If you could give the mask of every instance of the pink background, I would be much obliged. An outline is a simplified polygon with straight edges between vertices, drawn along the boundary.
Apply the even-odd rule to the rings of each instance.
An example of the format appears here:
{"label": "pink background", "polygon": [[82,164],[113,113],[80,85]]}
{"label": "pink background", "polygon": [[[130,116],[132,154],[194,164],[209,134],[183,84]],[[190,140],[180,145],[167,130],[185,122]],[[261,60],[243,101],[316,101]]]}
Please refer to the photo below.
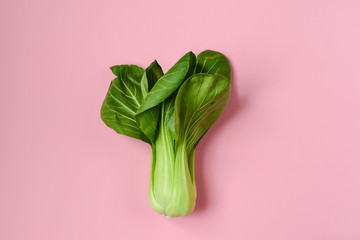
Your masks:
{"label": "pink background", "polygon": [[[360,1],[307,0],[303,1],[274,0],[168,1],[47,1],[2,0],[0,4],[0,107],[1,111],[0,142],[0,240],[60,240],[175,239],[314,240],[360,240],[360,21]],[[220,50],[230,59],[233,71],[231,100],[224,113],[203,139],[196,152],[196,176],[198,191],[197,207],[193,214],[185,218],[169,219],[155,213],[147,202],[150,166],[150,147],[142,142],[117,134],[102,123],[99,114],[101,104],[113,75],[108,68],[112,65],[133,63],[145,67],[156,58],[166,71],[183,55],[192,49],[196,54],[205,49]]]}

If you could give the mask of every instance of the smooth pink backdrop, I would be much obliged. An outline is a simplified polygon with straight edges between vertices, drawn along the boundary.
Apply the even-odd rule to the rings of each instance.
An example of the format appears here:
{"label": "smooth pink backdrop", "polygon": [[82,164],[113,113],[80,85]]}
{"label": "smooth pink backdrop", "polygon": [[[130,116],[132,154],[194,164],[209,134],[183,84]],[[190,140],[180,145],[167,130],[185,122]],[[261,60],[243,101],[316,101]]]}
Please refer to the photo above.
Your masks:
{"label": "smooth pink backdrop", "polygon": [[[143,1],[97,1],[1,0],[0,5],[0,107],[1,111],[0,142],[0,240],[72,240],[165,239],[324,240],[360,240],[360,2],[343,0],[267,1],[263,0]],[[233,73],[231,101],[219,120],[204,137],[196,152],[196,176],[198,191],[196,212],[185,218],[168,219],[153,212],[148,202],[148,190],[150,166],[150,147],[142,142],[117,134],[102,123],[99,113],[102,101],[113,76],[108,67],[117,64],[136,64],[145,67],[156,58],[166,71],[183,55],[192,49],[196,54],[205,49],[219,50],[231,60]]]}

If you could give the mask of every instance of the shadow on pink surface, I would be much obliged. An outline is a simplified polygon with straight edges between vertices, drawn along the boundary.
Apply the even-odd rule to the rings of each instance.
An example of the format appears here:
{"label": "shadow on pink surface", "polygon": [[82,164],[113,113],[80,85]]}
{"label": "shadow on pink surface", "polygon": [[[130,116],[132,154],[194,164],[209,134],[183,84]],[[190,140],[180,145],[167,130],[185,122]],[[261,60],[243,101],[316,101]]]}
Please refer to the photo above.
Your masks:
{"label": "shadow on pink surface", "polygon": [[230,119],[242,112],[246,107],[248,102],[248,98],[245,94],[239,95],[236,86],[238,80],[231,63],[230,62],[232,74],[231,81],[231,94],[229,102],[221,116],[205,135],[202,141],[201,141],[196,149],[195,156],[195,174],[197,191],[197,195],[196,206],[194,212],[196,213],[201,212],[205,210],[207,206],[207,201],[208,197],[207,192],[207,187],[210,187],[205,183],[204,176],[204,167],[207,163],[206,158],[206,153],[208,150],[208,146],[211,141],[216,138],[216,134],[221,130],[222,126],[226,125]]}

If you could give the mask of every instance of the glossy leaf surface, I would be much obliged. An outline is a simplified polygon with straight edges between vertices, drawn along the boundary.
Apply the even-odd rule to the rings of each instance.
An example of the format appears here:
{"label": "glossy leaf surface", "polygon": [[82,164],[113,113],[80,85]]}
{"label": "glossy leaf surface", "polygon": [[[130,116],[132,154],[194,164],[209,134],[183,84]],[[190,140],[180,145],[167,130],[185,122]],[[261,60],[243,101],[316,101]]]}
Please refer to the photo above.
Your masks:
{"label": "glossy leaf surface", "polygon": [[135,114],[145,97],[143,90],[142,92],[141,82],[146,78],[145,71],[140,67],[133,65],[117,65],[110,68],[116,77],[111,83],[101,109],[101,117],[105,124],[120,134],[126,135],[143,141],[149,143],[150,141],[148,137],[141,131],[135,119]]}
{"label": "glossy leaf surface", "polygon": [[230,96],[230,80],[225,76],[217,74],[213,75],[209,74],[195,74],[184,83],[180,89],[175,102],[176,130],[178,138],[186,142],[187,149],[190,150],[194,147],[203,135],[217,119],[218,119],[226,105]]}
{"label": "glossy leaf surface", "polygon": [[219,74],[223,75],[229,79],[231,79],[231,74],[229,61],[227,59],[224,55],[218,52],[209,50],[206,50],[202,52],[197,56],[196,73],[206,73],[216,75],[214,74]]}
{"label": "glossy leaf surface", "polygon": [[183,56],[170,70],[157,81],[144,100],[141,105],[137,112],[139,114],[161,103],[172,94],[176,91],[186,78],[192,75],[195,67],[196,57],[192,52],[189,52]]}

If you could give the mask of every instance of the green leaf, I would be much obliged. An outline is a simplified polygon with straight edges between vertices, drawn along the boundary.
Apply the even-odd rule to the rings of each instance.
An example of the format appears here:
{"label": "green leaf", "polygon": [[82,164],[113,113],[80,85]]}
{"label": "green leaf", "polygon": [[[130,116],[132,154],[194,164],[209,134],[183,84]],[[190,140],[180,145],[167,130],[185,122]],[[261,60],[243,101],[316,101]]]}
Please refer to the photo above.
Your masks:
{"label": "green leaf", "polygon": [[141,105],[137,112],[139,114],[161,103],[179,88],[183,81],[192,75],[195,67],[196,57],[192,52],[189,52],[183,56],[170,70],[157,81],[144,100]]}
{"label": "green leaf", "polygon": [[184,83],[181,87],[176,98],[175,105],[175,111],[176,131],[178,138],[186,143],[188,151],[191,151],[196,145],[201,138],[215,121],[217,120],[223,111],[227,103],[230,96],[230,80],[225,76],[218,74],[213,75],[207,74],[195,74]]}
{"label": "green leaf", "polygon": [[[155,141],[158,130],[158,124],[160,116],[160,104],[144,111],[139,114],[135,115],[135,118],[137,122],[139,127],[142,131],[150,140],[153,144]],[[149,91],[163,75],[163,72],[156,60],[146,69],[146,79],[142,81],[142,92],[146,92],[145,97]]]}
{"label": "green leaf", "polygon": [[223,75],[229,79],[231,79],[231,74],[229,61],[227,59],[224,55],[218,52],[210,50],[205,50],[199,54],[197,58],[196,69],[196,73],[200,73],[219,74]]}
{"label": "green leaf", "polygon": [[162,103],[162,109],[163,109],[161,118],[164,124],[163,125],[169,133],[173,141],[176,137],[175,124],[175,105],[176,93],[178,92],[175,92]]}
{"label": "green leaf", "polygon": [[155,84],[164,74],[161,67],[156,60],[155,61],[151,63],[149,67],[146,69],[146,73],[148,81],[149,90],[153,89],[152,88]]}
{"label": "green leaf", "polygon": [[149,139],[140,129],[135,119],[135,114],[146,96],[144,90],[147,86],[145,71],[140,67],[133,65],[118,65],[110,68],[117,77],[111,83],[101,109],[101,117],[106,125],[114,130],[118,133],[141,140],[145,142],[150,143]]}

